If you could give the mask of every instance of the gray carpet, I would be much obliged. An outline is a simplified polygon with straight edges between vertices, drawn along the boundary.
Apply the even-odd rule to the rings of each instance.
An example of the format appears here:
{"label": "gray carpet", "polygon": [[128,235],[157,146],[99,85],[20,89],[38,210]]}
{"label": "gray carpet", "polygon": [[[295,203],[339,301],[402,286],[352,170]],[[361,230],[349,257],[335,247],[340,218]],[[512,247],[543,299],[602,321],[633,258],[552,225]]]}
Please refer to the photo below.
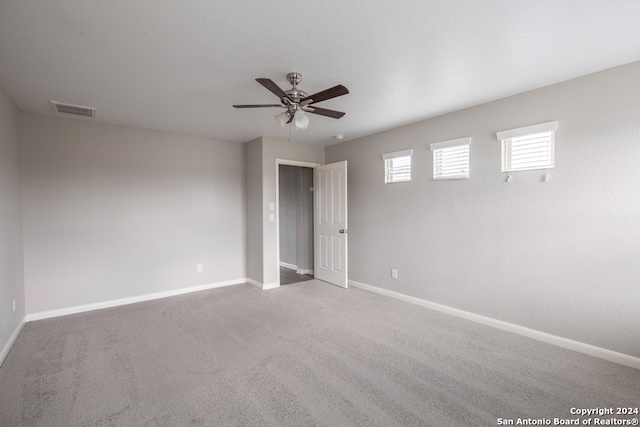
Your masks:
{"label": "gray carpet", "polygon": [[357,289],[343,290],[315,280],[264,292],[249,285],[233,286],[132,305],[27,323],[0,370],[0,426],[334,426],[496,426],[499,418],[577,418],[569,413],[571,408],[640,406],[640,371],[632,369]]}

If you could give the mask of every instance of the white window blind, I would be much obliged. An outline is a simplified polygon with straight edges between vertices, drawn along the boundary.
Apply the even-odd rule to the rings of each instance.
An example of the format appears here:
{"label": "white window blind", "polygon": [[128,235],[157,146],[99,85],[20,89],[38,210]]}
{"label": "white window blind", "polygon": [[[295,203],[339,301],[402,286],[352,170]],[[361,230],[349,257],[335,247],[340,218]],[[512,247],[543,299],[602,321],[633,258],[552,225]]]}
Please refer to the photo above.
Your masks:
{"label": "white window blind", "polygon": [[446,141],[430,144],[430,148],[433,153],[433,179],[464,179],[469,177],[469,146],[471,138],[467,137],[454,140]]}
{"label": "white window blind", "polygon": [[550,122],[496,133],[498,138],[502,143],[502,171],[507,172],[542,169],[549,169],[554,167],[555,161],[554,145],[555,141],[555,131],[557,128],[557,122]]}
{"label": "white window blind", "polygon": [[397,152],[384,154],[383,157],[385,164],[385,183],[389,183],[406,182],[411,180],[411,159],[413,150],[406,150]]}

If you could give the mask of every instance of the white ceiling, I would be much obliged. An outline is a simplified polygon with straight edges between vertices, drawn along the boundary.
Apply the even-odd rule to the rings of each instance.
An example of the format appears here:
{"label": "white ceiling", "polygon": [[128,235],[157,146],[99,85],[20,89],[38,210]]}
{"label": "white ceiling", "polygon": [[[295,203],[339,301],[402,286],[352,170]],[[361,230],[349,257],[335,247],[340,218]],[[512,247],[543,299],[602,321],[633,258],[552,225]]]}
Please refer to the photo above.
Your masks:
{"label": "white ceiling", "polygon": [[289,88],[285,75],[294,70],[304,75],[300,88],[310,94],[341,83],[351,91],[348,95],[322,102],[318,106],[347,112],[341,120],[312,115],[308,130],[292,132],[295,141],[327,145],[335,143],[333,136],[341,133],[348,140],[634,61],[640,60],[640,0],[309,0],[305,1],[197,0],[135,0],[86,1],[76,0],[0,0],[0,82],[22,111],[54,115],[49,100],[97,108],[95,121],[242,142],[263,136],[287,139],[289,134],[273,118],[281,109],[233,109],[232,104],[278,103],[277,98],[254,80],[258,77],[271,78],[284,89]]}

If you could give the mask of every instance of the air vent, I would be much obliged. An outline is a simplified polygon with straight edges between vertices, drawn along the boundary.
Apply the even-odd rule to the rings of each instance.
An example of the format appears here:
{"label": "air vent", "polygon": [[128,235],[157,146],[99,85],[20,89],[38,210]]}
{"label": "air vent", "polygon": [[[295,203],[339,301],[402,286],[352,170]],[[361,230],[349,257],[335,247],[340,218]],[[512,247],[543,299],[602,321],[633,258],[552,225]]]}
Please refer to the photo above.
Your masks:
{"label": "air vent", "polygon": [[67,104],[62,103],[54,101],[50,101],[54,108],[56,112],[61,113],[79,116],[88,117],[95,117],[95,108],[75,105]]}

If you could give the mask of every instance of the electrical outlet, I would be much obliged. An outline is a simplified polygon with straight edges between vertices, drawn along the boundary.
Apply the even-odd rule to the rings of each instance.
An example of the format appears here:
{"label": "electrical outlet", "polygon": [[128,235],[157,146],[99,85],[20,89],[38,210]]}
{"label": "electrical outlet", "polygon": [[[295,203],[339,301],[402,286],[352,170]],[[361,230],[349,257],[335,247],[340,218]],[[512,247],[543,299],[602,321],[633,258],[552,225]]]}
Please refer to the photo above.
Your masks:
{"label": "electrical outlet", "polygon": [[197,264],[197,272],[202,272],[203,270],[203,264]]}
{"label": "electrical outlet", "polygon": [[16,308],[16,301],[14,297],[13,299],[13,312],[15,312]]}
{"label": "electrical outlet", "polygon": [[399,278],[398,277],[398,270],[396,269],[391,269],[391,277],[395,279]]}

